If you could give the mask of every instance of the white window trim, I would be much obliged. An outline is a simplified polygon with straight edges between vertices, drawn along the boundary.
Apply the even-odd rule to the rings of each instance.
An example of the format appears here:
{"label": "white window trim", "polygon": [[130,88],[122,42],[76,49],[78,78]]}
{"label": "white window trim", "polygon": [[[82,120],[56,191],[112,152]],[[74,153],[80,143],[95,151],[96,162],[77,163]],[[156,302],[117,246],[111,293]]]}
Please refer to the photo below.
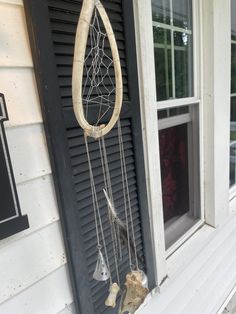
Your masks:
{"label": "white window trim", "polygon": [[202,84],[201,88],[203,101],[204,129],[205,180],[204,179],[205,193],[205,221],[211,226],[216,227],[224,222],[229,214],[229,154],[230,132],[230,86],[231,42],[230,7],[230,0],[221,0],[217,1],[202,1],[203,23],[204,32],[202,31],[203,40],[202,53],[203,61]]}
{"label": "white window trim", "polygon": [[167,268],[165,254],[164,222],[163,218],[162,201],[161,177],[160,172],[159,151],[157,148],[154,152],[153,143],[158,143],[158,130],[156,100],[155,74],[153,69],[155,69],[154,58],[152,54],[153,50],[152,14],[151,0],[144,0],[140,1],[133,1],[135,21],[136,39],[137,54],[139,78],[141,114],[143,129],[144,149],[146,173],[147,187],[151,221],[153,244],[156,269],[156,282],[158,286],[163,282],[167,275]]}
{"label": "white window trim", "polygon": [[[156,102],[155,67],[153,45],[153,35],[152,12],[151,0],[144,0],[142,1],[134,1],[137,47],[139,79],[141,105],[141,110],[145,151],[146,168],[149,206],[151,210],[151,220],[156,267],[156,281],[159,286],[167,275],[166,256],[173,254],[173,248],[176,249],[175,245],[166,252],[165,249],[165,241],[163,217],[162,198],[161,179],[158,136],[158,130],[157,109],[165,108],[168,103],[174,107],[199,103],[199,81],[194,78],[194,97],[190,97],[185,99],[171,100]],[[200,221],[190,229],[177,243],[178,246],[202,225],[203,221]],[[196,57],[200,58],[198,53],[194,50],[194,72],[199,78],[198,60]],[[196,16],[193,17],[193,32],[199,27],[196,23]],[[199,11],[196,9],[197,1],[195,0],[193,10],[197,16]],[[193,41],[193,46],[196,47],[196,42],[198,42],[198,38],[195,34]],[[200,148],[200,154],[202,153]],[[199,112],[201,111],[199,107]]]}
{"label": "white window trim", "polygon": [[[200,139],[200,180],[201,208],[204,213],[205,222],[211,226],[215,227],[223,223],[229,215],[229,142],[230,100],[230,79],[222,82],[221,77],[230,77],[230,28],[229,24],[230,8],[230,0],[209,1],[193,0],[194,12],[193,21],[194,71],[198,80],[194,79],[194,97],[183,99],[175,100],[174,107],[197,103],[199,103]],[[156,102],[155,68],[153,48],[152,17],[151,0],[134,1],[136,38],[139,78],[141,109],[144,142],[148,192],[148,196],[152,228],[153,244],[155,255],[157,286],[161,284],[168,274],[166,257],[175,255],[174,251],[195,232],[201,233],[204,228],[200,228],[204,221],[200,221],[181,238],[171,250],[165,252],[165,245],[160,168],[158,142],[158,130],[157,109],[165,108],[173,102],[172,100]],[[199,50],[195,49],[197,41],[201,43]],[[223,11],[226,16],[221,16]],[[196,34],[196,29],[201,30]],[[155,142],[157,146],[153,147]]]}

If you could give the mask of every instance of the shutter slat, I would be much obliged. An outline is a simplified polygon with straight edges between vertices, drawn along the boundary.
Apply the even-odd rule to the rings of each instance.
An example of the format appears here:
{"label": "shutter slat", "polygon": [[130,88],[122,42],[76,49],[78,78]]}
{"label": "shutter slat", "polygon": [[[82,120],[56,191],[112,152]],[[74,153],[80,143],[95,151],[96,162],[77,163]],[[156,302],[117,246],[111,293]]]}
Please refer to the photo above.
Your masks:
{"label": "shutter slat", "polygon": [[[76,137],[81,137],[83,135],[83,131],[79,128],[72,128],[67,130],[67,135],[68,139],[69,139]],[[131,127],[131,123],[129,119],[124,119],[126,120],[121,120],[122,134],[126,134],[131,132],[130,127]],[[114,134],[114,132],[110,132],[106,135],[105,139],[112,137],[117,137]],[[116,127],[113,129],[116,130]],[[83,138],[82,141],[84,141]]]}
{"label": "shutter slat", "polygon": [[[87,169],[84,168],[86,167],[77,167],[77,166],[73,168],[74,181],[75,185],[82,183],[87,179]],[[112,163],[109,163],[109,168],[111,173],[113,173],[118,169],[119,169],[121,164],[120,161],[116,161]],[[135,169],[134,168],[133,158],[126,158],[126,162],[127,170]],[[100,175],[101,171],[99,168],[95,168],[93,172],[94,177],[96,177]]]}
{"label": "shutter slat", "polygon": [[[124,204],[123,195],[123,191],[118,192],[114,197],[113,195],[115,205],[120,216],[124,218],[124,215],[122,214],[122,210],[124,210]],[[81,213],[80,214],[80,218],[82,219],[89,215],[93,214],[93,204],[91,199],[89,204],[85,204],[85,206],[82,206],[81,202],[79,205]],[[130,187],[130,199],[133,205],[135,204],[135,200],[137,199],[137,194],[135,189],[132,190]]]}

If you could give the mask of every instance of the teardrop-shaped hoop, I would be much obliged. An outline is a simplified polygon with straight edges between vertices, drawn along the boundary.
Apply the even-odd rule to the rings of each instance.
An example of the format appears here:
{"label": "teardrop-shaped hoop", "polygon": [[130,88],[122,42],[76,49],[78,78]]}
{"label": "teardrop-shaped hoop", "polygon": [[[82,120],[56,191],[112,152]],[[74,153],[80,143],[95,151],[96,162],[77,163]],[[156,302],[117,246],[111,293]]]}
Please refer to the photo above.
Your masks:
{"label": "teardrop-shaped hoop", "polygon": [[[103,6],[99,0],[84,0],[83,3],[77,28],[75,42],[73,66],[72,81],[72,89],[73,107],[76,118],[81,128],[83,128],[86,135],[95,138],[99,138],[105,135],[113,128],[119,117],[122,105],[123,91],[122,75],[119,55],[114,33],[108,16]],[[82,96],[82,87],[84,64],[85,55],[88,36],[89,31],[89,27],[95,7],[97,8],[106,31],[110,46],[114,65],[115,77],[115,85],[116,89],[115,94],[115,103],[112,115],[110,121],[105,125],[96,126],[89,124],[84,115]]]}

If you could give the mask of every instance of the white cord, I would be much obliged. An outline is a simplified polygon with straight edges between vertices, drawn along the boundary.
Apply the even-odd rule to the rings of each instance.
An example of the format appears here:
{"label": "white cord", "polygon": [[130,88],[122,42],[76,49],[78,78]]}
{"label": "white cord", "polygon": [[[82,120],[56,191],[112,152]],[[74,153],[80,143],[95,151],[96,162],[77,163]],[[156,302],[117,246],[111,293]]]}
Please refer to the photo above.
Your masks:
{"label": "white cord", "polygon": [[[129,255],[130,266],[131,272],[133,269],[131,268],[133,268],[131,252],[129,233],[129,225],[128,212],[129,210],[130,223],[132,236],[133,240],[134,248],[135,262],[137,270],[139,269],[137,254],[137,250],[135,236],[133,220],[132,208],[131,206],[130,195],[128,179],[124,149],[122,132],[120,120],[119,118],[118,123],[118,134],[120,153],[121,164],[122,174],[122,179],[123,191],[125,207],[125,211],[127,230],[128,245]],[[128,204],[128,209],[127,206],[127,202]]]}
{"label": "white cord", "polygon": [[[104,233],[102,223],[100,211],[98,202],[96,189],[94,179],[91,162],[88,144],[87,137],[84,133],[85,144],[88,161],[90,178],[90,182],[92,195],[94,214],[95,226],[96,228],[97,244],[98,249],[101,249],[101,245],[99,236],[98,223],[99,223],[102,239],[103,246],[104,248],[107,265],[109,272],[111,275],[110,268],[110,266],[108,257],[106,245]],[[112,279],[110,274],[110,284],[112,284]]]}
{"label": "white cord", "polygon": [[[103,137],[102,140],[102,146],[101,143],[101,139],[98,140],[102,166],[104,180],[105,190],[109,192],[111,201],[114,205],[110,176],[109,168],[108,163],[105,146],[105,141]],[[111,215],[109,215],[110,224],[111,230],[112,241],[113,251],[115,262],[116,272],[118,285],[120,286],[119,270],[118,265],[116,249],[117,245],[117,239],[115,229],[115,225],[111,218]]]}

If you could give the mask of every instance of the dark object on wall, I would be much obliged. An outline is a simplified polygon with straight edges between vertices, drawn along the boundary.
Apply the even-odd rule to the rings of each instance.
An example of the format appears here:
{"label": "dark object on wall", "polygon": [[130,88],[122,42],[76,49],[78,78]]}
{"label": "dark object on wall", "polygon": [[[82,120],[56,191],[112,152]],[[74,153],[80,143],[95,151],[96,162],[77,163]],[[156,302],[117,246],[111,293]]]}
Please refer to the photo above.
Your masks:
{"label": "dark object on wall", "polygon": [[[95,269],[97,256],[96,239],[88,166],[84,142],[83,132],[76,121],[72,108],[71,81],[74,43],[76,28],[82,1],[68,0],[24,0],[27,22],[30,38],[39,93],[52,167],[67,254],[72,286],[77,313],[84,314],[117,313],[117,309],[113,310],[105,307],[105,300],[108,295],[108,283],[103,285],[93,280],[92,275]],[[124,86],[124,99],[121,116],[121,121],[128,173],[128,178],[134,215],[135,233],[138,244],[138,252],[144,261],[143,267],[149,278],[149,289],[155,288],[155,281],[149,211],[148,209],[144,167],[137,70],[134,31],[134,25],[132,0],[104,0],[103,2],[111,21],[117,40],[121,60]],[[122,199],[122,185],[120,179],[120,156],[118,146],[117,129],[113,128],[107,136],[106,143],[113,188],[114,199],[117,207],[124,211],[124,205]],[[99,152],[98,142],[94,141],[90,144],[96,175],[97,183],[104,179],[98,162],[96,169]],[[124,251],[124,260],[120,266],[120,276],[123,284],[126,275],[129,271],[128,253]],[[107,218],[105,197],[102,189],[98,193],[102,211],[101,215],[105,226]],[[105,233],[106,241],[111,249],[110,233],[107,227]],[[111,267],[114,273],[114,260]],[[111,259],[112,253],[109,249]]]}
{"label": "dark object on wall", "polygon": [[4,96],[3,94],[0,94],[0,209],[0,240],[28,228],[29,227],[27,215],[23,216],[21,214],[17,193],[11,163],[5,132],[3,122],[9,119],[8,118]]}

